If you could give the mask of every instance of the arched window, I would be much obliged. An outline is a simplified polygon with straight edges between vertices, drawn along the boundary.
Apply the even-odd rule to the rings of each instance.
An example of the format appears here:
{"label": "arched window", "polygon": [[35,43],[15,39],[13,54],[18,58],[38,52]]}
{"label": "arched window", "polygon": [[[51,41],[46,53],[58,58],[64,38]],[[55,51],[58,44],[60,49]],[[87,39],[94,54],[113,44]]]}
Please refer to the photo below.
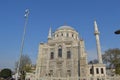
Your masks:
{"label": "arched window", "polygon": [[67,51],[67,59],[71,59],[71,52],[69,51]]}
{"label": "arched window", "polygon": [[58,38],[58,33],[57,36]]}
{"label": "arched window", "polygon": [[105,73],[104,72],[103,68],[101,68],[101,74]]}
{"label": "arched window", "polygon": [[52,76],[53,74],[53,70],[50,70],[49,76]]}
{"label": "arched window", "polygon": [[70,76],[71,76],[71,70],[67,70],[67,75]]}
{"label": "arched window", "polygon": [[67,32],[66,36],[69,37],[69,34]]}
{"label": "arched window", "polygon": [[61,33],[61,36],[63,36],[63,33]]}
{"label": "arched window", "polygon": [[54,59],[54,52],[51,52],[50,57],[50,59]]}
{"label": "arched window", "polygon": [[93,70],[94,69],[90,68],[90,74],[93,74]]}
{"label": "arched window", "polygon": [[96,73],[99,74],[99,70],[100,69],[96,68]]}
{"label": "arched window", "polygon": [[62,47],[60,45],[58,48],[58,57],[62,57]]}
{"label": "arched window", "polygon": [[74,36],[72,33],[72,38]]}

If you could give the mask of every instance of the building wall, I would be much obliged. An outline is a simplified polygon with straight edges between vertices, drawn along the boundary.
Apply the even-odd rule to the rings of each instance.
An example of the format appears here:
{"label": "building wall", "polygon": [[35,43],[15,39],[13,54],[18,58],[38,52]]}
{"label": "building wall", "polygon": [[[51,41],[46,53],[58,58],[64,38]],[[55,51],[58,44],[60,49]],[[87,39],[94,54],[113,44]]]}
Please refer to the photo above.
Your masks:
{"label": "building wall", "polygon": [[[56,77],[73,77],[77,76],[84,77],[91,76],[90,71],[91,65],[88,65],[87,56],[85,49],[84,42],[84,40],[80,39],[79,38],[79,34],[72,28],[67,27],[67,29],[65,25],[64,29],[63,27],[56,30],[52,36],[49,36],[48,41],[47,43],[40,43],[39,46],[38,56],[36,68],[36,79],[39,79],[41,77],[45,77],[49,76]],[[66,55],[70,53],[72,55],[68,55],[69,57],[68,59]],[[62,50],[62,57],[61,54],[59,56],[59,52],[60,54]],[[103,67],[104,67],[104,71],[105,70],[105,66],[100,66]],[[96,67],[99,67],[99,65],[96,65]],[[98,75],[100,74],[95,74]],[[100,75],[102,75],[101,73]],[[69,51],[71,52],[68,52]],[[95,70],[95,67],[94,68]]]}

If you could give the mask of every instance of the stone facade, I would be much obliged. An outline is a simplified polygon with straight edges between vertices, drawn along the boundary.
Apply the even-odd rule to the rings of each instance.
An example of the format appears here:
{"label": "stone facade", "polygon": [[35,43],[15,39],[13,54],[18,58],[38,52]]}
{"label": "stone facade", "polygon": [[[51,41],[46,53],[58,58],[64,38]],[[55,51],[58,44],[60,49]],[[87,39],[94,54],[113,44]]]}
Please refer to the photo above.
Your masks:
{"label": "stone facade", "polygon": [[[35,74],[36,80],[37,80],[41,77],[45,77],[49,76],[56,77],[85,77],[97,74],[99,75],[100,74],[95,72],[97,67],[100,67],[97,71],[99,70],[99,72],[102,70],[101,74],[100,72],[101,77],[103,73],[105,77],[106,72],[105,71],[105,65],[100,63],[101,64],[88,65],[87,56],[85,49],[84,40],[80,38],[79,37],[79,33],[73,28],[65,25],[60,27],[53,33],[52,33],[51,29],[49,30],[48,41],[47,43],[40,43],[39,46],[38,56],[36,68],[36,76]],[[90,72],[91,68],[94,69],[94,74]],[[104,69],[101,69],[102,68]]]}

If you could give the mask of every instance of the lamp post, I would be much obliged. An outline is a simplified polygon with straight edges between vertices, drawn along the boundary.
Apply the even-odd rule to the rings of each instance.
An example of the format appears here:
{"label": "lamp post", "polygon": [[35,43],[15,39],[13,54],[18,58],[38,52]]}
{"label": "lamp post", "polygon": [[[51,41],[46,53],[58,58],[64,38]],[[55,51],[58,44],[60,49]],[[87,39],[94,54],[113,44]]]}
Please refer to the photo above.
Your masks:
{"label": "lamp post", "polygon": [[114,32],[116,34],[120,34],[120,29]]}
{"label": "lamp post", "polygon": [[26,28],[28,19],[29,10],[27,8],[25,11],[25,16],[24,14],[25,19],[24,30],[23,34],[22,39],[20,50],[20,55],[18,63],[17,70],[16,80],[18,80],[20,69],[21,60],[23,51],[24,43],[25,36],[26,32]]}

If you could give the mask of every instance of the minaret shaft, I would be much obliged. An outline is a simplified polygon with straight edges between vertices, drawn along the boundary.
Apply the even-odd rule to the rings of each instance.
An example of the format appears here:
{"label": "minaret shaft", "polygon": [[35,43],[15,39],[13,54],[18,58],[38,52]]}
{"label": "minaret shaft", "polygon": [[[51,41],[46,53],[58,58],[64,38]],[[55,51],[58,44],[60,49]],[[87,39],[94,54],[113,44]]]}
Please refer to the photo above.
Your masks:
{"label": "minaret shaft", "polygon": [[98,60],[99,63],[102,63],[102,59],[101,50],[100,44],[99,35],[96,35],[96,44],[97,48]]}
{"label": "minaret shaft", "polygon": [[102,57],[100,44],[99,33],[96,21],[94,21],[94,25],[95,33],[94,32],[96,39],[96,44],[98,57],[98,62],[100,63],[104,63],[102,61]]}
{"label": "minaret shaft", "polygon": [[51,27],[50,27],[48,35],[48,39],[52,38],[52,34]]}

